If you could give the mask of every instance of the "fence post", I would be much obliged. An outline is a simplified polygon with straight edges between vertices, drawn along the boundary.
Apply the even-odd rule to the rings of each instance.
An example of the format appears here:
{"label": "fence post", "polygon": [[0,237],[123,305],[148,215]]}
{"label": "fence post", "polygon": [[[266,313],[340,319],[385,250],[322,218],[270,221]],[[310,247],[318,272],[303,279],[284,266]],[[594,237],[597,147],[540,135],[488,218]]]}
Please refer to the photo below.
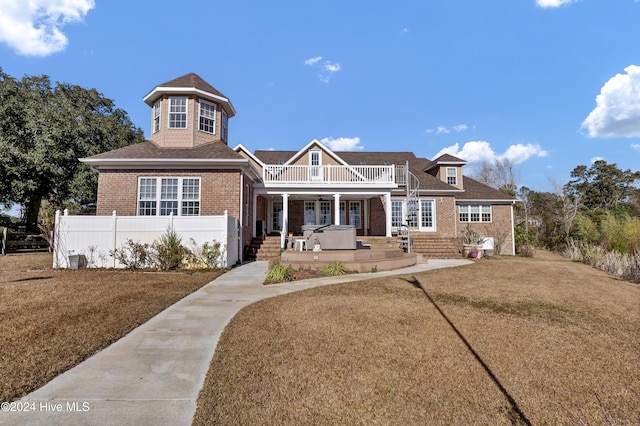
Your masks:
{"label": "fence post", "polygon": [[59,248],[60,243],[59,240],[60,233],[58,228],[61,226],[60,221],[60,214],[61,214],[60,210],[56,210],[55,215],[53,235],[53,263],[52,268],[60,268],[60,263],[58,258]]}
{"label": "fence post", "polygon": [[117,248],[117,214],[116,210],[112,210],[113,226],[112,225],[113,232],[113,251],[111,251],[115,254],[112,256],[113,260],[113,268],[116,268],[116,259],[115,252]]}

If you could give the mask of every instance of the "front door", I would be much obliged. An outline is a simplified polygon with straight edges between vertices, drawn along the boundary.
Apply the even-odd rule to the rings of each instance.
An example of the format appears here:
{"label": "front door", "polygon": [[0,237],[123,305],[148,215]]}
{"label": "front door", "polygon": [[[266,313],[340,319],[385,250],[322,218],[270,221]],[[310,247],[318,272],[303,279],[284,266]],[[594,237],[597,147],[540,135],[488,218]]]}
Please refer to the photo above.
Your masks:
{"label": "front door", "polygon": [[434,200],[430,200],[420,199],[420,216],[419,214],[420,221],[419,230],[422,232],[435,232],[435,204]]}
{"label": "front door", "polygon": [[283,205],[282,201],[272,201],[271,228],[271,232],[278,231],[282,231],[283,217]]}

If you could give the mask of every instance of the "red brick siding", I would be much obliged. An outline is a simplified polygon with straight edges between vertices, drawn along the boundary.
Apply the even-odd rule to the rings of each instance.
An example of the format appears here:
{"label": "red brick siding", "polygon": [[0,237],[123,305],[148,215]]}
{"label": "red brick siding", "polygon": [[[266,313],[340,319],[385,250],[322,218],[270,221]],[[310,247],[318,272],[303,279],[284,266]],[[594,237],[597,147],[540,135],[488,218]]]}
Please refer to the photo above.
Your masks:
{"label": "red brick siding", "polygon": [[457,206],[456,209],[456,221],[458,221],[458,237],[462,237],[463,233],[467,228],[467,224],[473,230],[484,236],[497,238],[501,237],[505,239],[502,248],[502,254],[513,254],[513,228],[511,220],[511,205],[492,205],[492,221],[488,223],[474,223],[460,222]]}
{"label": "red brick siding", "polygon": [[101,170],[99,176],[99,182],[97,202],[97,215],[110,215],[114,209],[118,215],[131,216],[137,215],[138,177],[168,177],[172,176],[183,177],[201,177],[201,215],[222,215],[226,209],[230,216],[239,217],[240,210],[239,199],[239,192],[240,172],[236,170],[215,170],[211,171],[199,170],[182,170],[178,171],[156,170]]}

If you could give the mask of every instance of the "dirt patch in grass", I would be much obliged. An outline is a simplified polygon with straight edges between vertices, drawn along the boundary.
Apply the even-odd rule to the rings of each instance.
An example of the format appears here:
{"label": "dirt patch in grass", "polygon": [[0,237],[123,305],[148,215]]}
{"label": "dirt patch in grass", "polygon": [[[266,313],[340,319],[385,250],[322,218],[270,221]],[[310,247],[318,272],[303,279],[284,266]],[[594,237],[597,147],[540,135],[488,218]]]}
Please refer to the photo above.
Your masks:
{"label": "dirt patch in grass", "polygon": [[50,254],[15,254],[0,257],[0,384],[0,401],[12,401],[34,390],[120,338],[164,309],[220,275],[219,271],[196,273],[155,273],[114,270],[55,270],[51,268],[52,258]]}
{"label": "dirt patch in grass", "polygon": [[603,407],[616,424],[640,424],[640,286],[614,279],[590,267],[543,251],[532,258],[505,257],[481,260],[470,266],[314,288],[261,301],[242,309],[224,330],[199,399],[194,424],[568,424],[604,424]]}

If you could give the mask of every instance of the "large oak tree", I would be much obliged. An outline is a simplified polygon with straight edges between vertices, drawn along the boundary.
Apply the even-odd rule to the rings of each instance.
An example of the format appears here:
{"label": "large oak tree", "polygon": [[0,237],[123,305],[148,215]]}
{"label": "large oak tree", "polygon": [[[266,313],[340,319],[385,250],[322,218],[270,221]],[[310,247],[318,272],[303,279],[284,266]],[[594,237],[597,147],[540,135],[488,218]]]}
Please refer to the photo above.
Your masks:
{"label": "large oak tree", "polygon": [[58,208],[68,205],[85,205],[96,202],[97,184],[97,174],[81,163],[78,159],[143,141],[143,131],[133,125],[126,112],[114,106],[114,102],[94,89],[86,89],[76,85],[61,83],[52,85],[48,76],[25,76],[20,80],[7,75],[0,69],[0,204],[18,204],[24,207],[24,220],[30,228],[36,227],[41,203],[46,200]]}

